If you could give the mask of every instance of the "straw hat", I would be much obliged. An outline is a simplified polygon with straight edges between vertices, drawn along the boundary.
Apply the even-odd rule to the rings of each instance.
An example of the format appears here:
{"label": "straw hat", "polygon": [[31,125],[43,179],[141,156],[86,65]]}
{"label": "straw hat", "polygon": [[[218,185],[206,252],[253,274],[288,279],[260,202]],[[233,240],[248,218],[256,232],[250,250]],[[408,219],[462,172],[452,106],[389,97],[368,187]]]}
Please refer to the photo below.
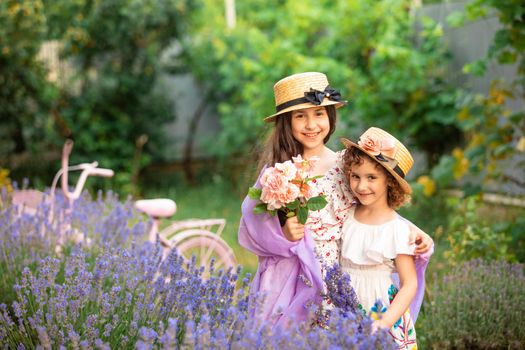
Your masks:
{"label": "straw hat", "polygon": [[317,72],[305,72],[286,77],[277,82],[274,86],[276,113],[265,118],[264,122],[270,122],[274,120],[276,116],[290,111],[318,106],[323,106],[334,105],[338,108],[346,104],[337,90],[333,89],[329,86],[328,80],[325,74]]}
{"label": "straw hat", "polygon": [[371,127],[361,135],[360,140],[356,143],[342,137],[341,141],[346,148],[355,147],[366,153],[384,167],[400,184],[404,192],[409,195],[412,191],[411,188],[405,178],[413,165],[414,161],[409,151],[402,143],[389,133],[377,127]]}

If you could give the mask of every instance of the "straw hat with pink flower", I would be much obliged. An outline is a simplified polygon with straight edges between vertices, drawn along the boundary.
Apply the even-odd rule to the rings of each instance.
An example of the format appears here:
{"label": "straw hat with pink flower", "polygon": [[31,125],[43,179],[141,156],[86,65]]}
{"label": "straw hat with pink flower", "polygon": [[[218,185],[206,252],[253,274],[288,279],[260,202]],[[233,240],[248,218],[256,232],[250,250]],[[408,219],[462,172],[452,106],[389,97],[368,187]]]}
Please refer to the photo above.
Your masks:
{"label": "straw hat with pink flower", "polygon": [[346,148],[355,147],[367,154],[381,165],[400,183],[401,187],[406,194],[410,194],[412,190],[405,178],[412,167],[414,162],[413,158],[408,150],[402,143],[389,133],[377,127],[371,127],[363,133],[357,143],[344,138],[340,139]]}

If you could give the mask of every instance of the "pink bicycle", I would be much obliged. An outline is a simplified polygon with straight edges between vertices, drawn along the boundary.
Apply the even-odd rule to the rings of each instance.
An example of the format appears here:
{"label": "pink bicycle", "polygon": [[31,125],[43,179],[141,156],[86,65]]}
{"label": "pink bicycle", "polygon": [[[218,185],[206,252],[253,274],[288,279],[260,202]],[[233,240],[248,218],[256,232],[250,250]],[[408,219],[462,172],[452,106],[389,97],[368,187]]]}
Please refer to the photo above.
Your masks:
{"label": "pink bicycle", "polygon": [[[192,219],[173,222],[159,232],[159,223],[162,218],[170,218],[176,211],[176,203],[170,199],[137,200],[134,205],[138,210],[148,215],[153,220],[148,239],[155,244],[158,235],[165,257],[171,249],[176,248],[178,253],[186,259],[191,259],[193,255],[197,260],[197,264],[206,268],[212,258],[216,261],[214,269],[236,267],[236,261],[233,251],[220,236],[226,223],[225,219]],[[12,203],[19,208],[19,214],[35,215],[38,208],[43,202],[50,205],[50,222],[60,222],[58,242],[58,249],[63,245],[66,232],[73,233],[69,236],[77,243],[85,240],[89,243],[84,234],[73,229],[69,221],[63,219],[74,210],[74,201],[80,197],[87,178],[91,176],[111,177],[115,173],[110,169],[98,168],[97,162],[69,166],[69,159],[73,146],[73,141],[67,140],[63,147],[61,168],[54,177],[49,194],[32,189],[15,191],[12,196]],[[60,177],[62,191],[69,204],[66,209],[59,212],[59,220],[53,217],[55,201],[55,192]],[[82,171],[73,191],[69,191],[68,180],[68,172],[77,170]]]}

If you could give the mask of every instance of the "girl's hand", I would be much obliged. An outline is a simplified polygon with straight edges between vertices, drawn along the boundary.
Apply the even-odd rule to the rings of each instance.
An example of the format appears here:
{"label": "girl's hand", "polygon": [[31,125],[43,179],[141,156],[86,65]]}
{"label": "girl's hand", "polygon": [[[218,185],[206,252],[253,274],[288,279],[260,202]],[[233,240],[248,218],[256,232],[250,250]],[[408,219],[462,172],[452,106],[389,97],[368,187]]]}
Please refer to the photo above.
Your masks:
{"label": "girl's hand", "polygon": [[303,224],[299,223],[299,222],[296,215],[292,217],[287,219],[286,222],[282,228],[282,230],[286,239],[292,242],[298,241],[302,239],[304,236],[304,228],[305,228]]}
{"label": "girl's hand", "polygon": [[379,329],[388,329],[389,327],[383,323],[381,319],[379,320],[375,320],[372,324],[372,334],[373,334]]}
{"label": "girl's hand", "polygon": [[425,253],[429,251],[434,244],[432,238],[427,234],[414,225],[412,224],[410,227],[410,244],[416,243],[415,254],[420,255]]}

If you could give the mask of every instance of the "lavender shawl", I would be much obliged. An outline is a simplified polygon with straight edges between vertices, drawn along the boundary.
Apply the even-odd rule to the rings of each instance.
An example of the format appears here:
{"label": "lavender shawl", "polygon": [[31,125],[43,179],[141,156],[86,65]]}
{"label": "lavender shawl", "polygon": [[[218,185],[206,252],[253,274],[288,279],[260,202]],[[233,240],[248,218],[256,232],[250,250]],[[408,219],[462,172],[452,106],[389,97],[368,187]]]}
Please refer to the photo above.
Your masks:
{"label": "lavender shawl", "polygon": [[[304,238],[296,242],[290,242],[284,236],[277,217],[273,217],[266,213],[254,215],[253,210],[258,201],[246,197],[242,205],[242,215],[238,235],[238,240],[241,246],[256,254],[259,258],[259,266],[251,284],[250,292],[252,295],[263,294],[264,298],[263,303],[258,305],[254,312],[266,319],[272,320],[275,327],[285,327],[291,322],[301,322],[307,320],[310,311],[308,306],[312,304],[320,304],[323,285],[320,263],[316,257],[314,251],[315,243],[307,229]],[[255,187],[261,187],[258,180]]]}
{"label": "lavender shawl", "polygon": [[[415,257],[415,264],[417,279],[418,284],[416,294],[410,305],[410,315],[414,324],[415,324],[421,307],[424,295],[425,287],[425,272],[428,265],[429,260],[434,251],[434,245],[425,253]],[[397,273],[394,273],[392,276],[395,283],[399,288],[399,277]]]}

